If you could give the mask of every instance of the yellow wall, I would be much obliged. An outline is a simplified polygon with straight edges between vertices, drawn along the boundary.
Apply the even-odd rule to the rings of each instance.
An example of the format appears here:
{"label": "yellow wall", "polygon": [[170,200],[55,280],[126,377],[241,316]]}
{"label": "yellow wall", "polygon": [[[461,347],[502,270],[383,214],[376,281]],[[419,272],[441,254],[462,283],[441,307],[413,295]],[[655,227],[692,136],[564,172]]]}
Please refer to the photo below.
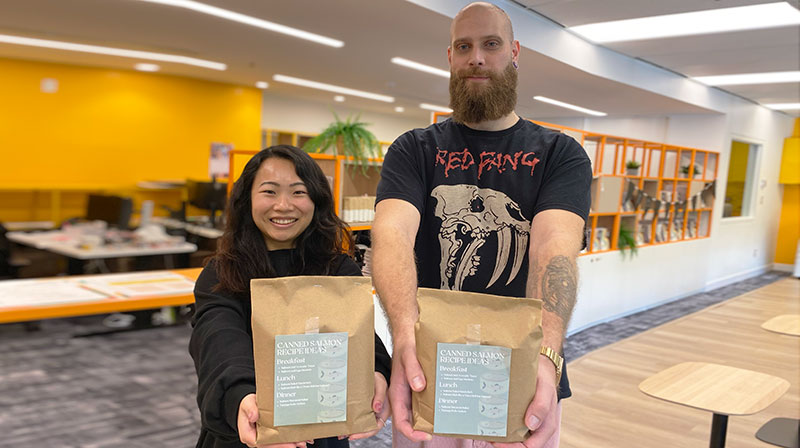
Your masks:
{"label": "yellow wall", "polygon": [[[209,150],[212,142],[232,143],[236,149],[260,149],[261,92],[257,89],[174,76],[6,59],[0,59],[0,149],[2,156],[0,167],[0,190],[6,190],[0,198],[0,220],[9,219],[9,212],[4,209],[14,203],[7,190],[29,186],[82,186],[118,189],[131,187],[141,180],[207,178]],[[58,92],[42,93],[39,85],[44,77],[58,80]],[[39,201],[46,207],[50,198],[45,194]],[[18,213],[11,213],[13,219],[19,218]]]}
{"label": "yellow wall", "polygon": [[725,202],[731,204],[731,216],[741,216],[742,212],[742,206],[747,168],[750,146],[750,144],[732,140],[727,182],[725,193]]}
{"label": "yellow wall", "polygon": [[783,199],[780,219],[778,233],[775,262],[785,264],[794,264],[798,240],[800,237],[800,185],[795,184],[793,185],[783,185]]}

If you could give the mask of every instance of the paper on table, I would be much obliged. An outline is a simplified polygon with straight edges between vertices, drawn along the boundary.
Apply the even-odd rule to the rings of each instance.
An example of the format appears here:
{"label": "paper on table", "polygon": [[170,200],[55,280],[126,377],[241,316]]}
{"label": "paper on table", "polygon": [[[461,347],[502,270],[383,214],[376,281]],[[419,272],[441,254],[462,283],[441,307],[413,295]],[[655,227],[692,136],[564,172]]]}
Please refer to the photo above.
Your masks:
{"label": "paper on table", "polygon": [[6,307],[40,305],[75,302],[93,301],[108,298],[105,294],[88,289],[73,280],[64,279],[48,280],[11,280],[0,282],[0,307]]}
{"label": "paper on table", "polygon": [[191,294],[194,289],[194,282],[178,274],[166,272],[145,272],[130,274],[108,275],[81,278],[80,283],[94,290],[100,291],[114,296],[127,297],[138,297],[183,294]]}

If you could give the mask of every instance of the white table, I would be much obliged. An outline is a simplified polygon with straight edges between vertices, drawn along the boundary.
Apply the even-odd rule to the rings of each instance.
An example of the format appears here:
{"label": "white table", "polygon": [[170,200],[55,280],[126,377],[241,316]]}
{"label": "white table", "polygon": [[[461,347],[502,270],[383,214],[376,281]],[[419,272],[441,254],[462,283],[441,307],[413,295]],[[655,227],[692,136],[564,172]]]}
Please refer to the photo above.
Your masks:
{"label": "white table", "polygon": [[182,239],[156,244],[115,244],[83,248],[78,246],[79,234],[65,232],[58,230],[43,232],[8,232],[6,235],[9,240],[14,242],[69,257],[69,274],[83,274],[83,261],[127,257],[138,257],[158,255],[171,255],[192,253],[197,251],[197,246]]}

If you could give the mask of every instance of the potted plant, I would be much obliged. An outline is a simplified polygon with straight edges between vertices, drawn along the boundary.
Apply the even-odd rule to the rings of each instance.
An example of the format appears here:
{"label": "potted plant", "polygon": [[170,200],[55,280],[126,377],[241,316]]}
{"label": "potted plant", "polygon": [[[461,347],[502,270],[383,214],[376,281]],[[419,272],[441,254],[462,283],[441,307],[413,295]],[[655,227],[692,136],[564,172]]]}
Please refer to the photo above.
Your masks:
{"label": "potted plant", "polygon": [[626,164],[626,174],[630,176],[638,176],[641,163],[635,160],[629,160]]}
{"label": "potted plant", "polygon": [[381,148],[376,136],[365,127],[369,124],[359,121],[360,116],[348,117],[343,122],[334,111],[335,121],[331,124],[317,136],[307,141],[303,146],[304,151],[311,153],[321,153],[333,148],[336,154],[351,157],[355,165],[361,167],[362,172],[366,174],[366,170],[369,165],[368,161],[369,157],[380,157]]}
{"label": "potted plant", "polygon": [[686,165],[681,167],[681,173],[685,176],[683,177],[691,178],[696,177],[697,174],[699,174],[699,170],[693,165]]}
{"label": "potted plant", "polygon": [[624,259],[628,253],[632,259],[634,255],[636,255],[638,250],[635,238],[632,230],[621,226],[619,230],[617,246],[621,253]]}

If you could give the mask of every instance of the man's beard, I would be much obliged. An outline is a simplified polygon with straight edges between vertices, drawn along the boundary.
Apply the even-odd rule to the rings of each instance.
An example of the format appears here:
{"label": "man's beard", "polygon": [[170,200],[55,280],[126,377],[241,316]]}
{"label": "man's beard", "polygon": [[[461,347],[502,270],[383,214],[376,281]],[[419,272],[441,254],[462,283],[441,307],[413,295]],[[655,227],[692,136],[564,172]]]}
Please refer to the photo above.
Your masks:
{"label": "man's beard", "polygon": [[[463,70],[451,74],[449,86],[450,96],[450,106],[453,110],[452,119],[460,123],[476,123],[500,119],[513,111],[516,105],[517,95],[516,90],[518,79],[516,70],[510,62],[503,72],[499,74],[479,67]],[[466,80],[471,76],[481,76],[490,77],[486,85],[469,85],[473,82]]]}

